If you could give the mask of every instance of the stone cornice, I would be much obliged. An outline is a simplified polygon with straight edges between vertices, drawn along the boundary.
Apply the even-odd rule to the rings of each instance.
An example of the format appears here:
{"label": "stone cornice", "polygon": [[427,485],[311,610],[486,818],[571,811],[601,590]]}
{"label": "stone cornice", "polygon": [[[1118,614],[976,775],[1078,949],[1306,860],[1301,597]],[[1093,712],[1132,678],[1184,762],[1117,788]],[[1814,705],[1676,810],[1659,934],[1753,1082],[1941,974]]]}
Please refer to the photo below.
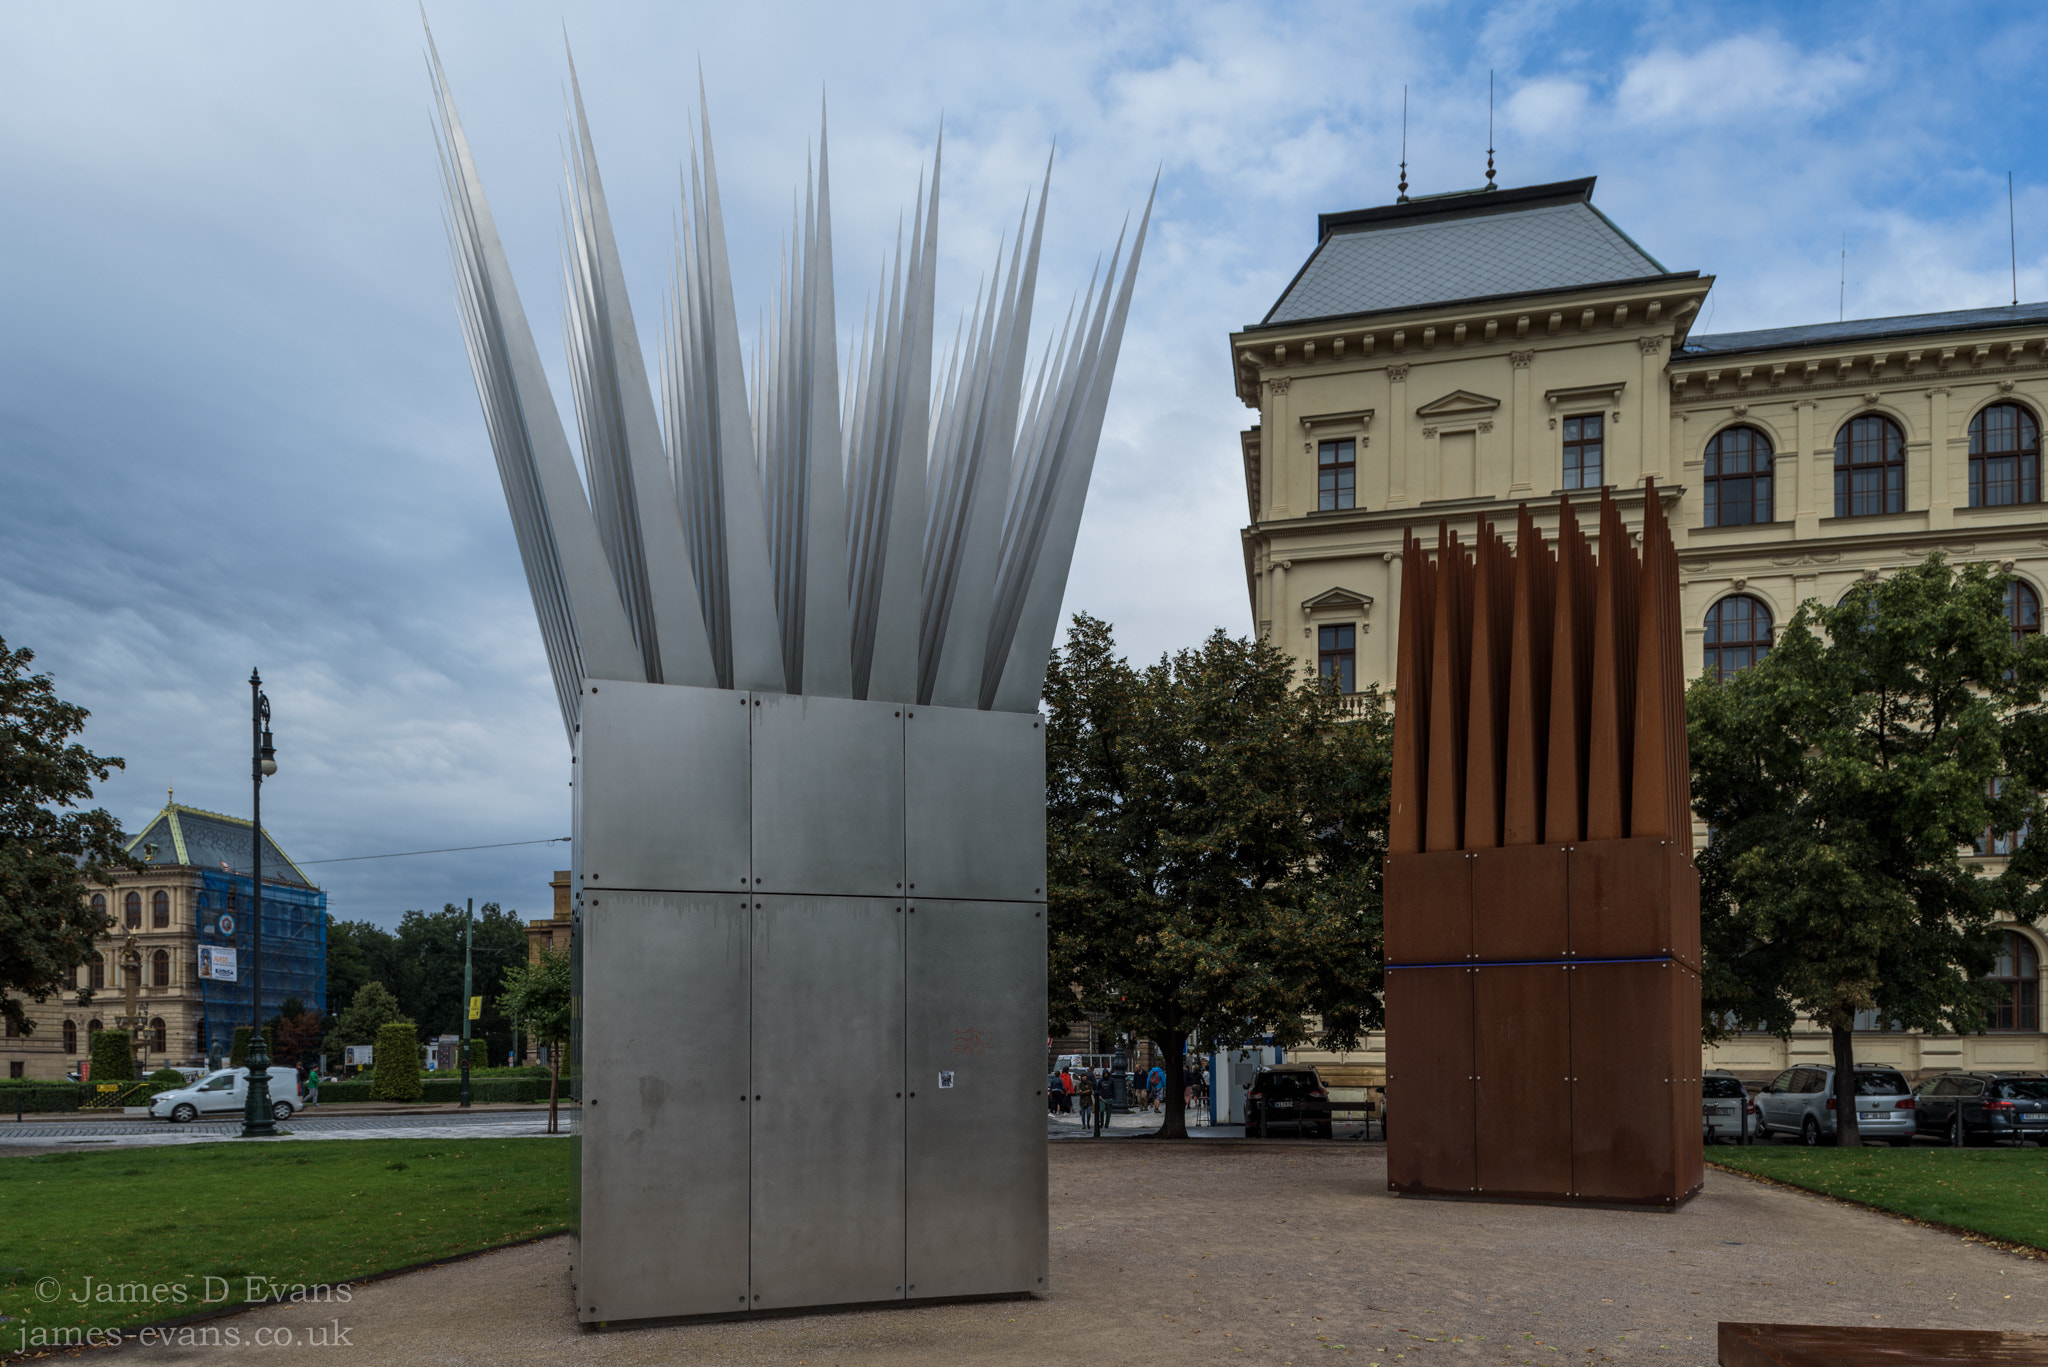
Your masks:
{"label": "stone cornice", "polygon": [[2037,373],[2048,367],[2048,335],[2037,329],[2009,329],[1986,342],[1984,333],[1951,333],[1953,340],[1908,346],[1869,346],[1747,358],[1739,353],[1709,361],[1676,358],[1665,366],[1674,409],[1688,411],[1796,395],[1923,389]]}

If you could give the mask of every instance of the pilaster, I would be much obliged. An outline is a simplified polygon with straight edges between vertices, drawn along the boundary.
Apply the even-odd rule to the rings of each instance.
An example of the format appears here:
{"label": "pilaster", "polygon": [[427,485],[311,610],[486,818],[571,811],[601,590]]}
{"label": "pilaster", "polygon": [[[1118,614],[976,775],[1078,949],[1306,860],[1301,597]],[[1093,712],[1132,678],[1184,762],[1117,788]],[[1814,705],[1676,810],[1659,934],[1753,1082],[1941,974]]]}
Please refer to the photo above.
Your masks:
{"label": "pilaster", "polygon": [[[1795,402],[1797,450],[1793,464],[1796,469],[1795,538],[1803,538],[1818,536],[1818,523],[1821,517],[1832,515],[1831,450],[1823,452],[1815,447],[1814,400],[1802,399]],[[1825,513],[1819,507],[1824,496],[1828,501]]]}
{"label": "pilaster", "polygon": [[1390,383],[1389,421],[1387,429],[1389,484],[1388,507],[1403,507],[1408,505],[1409,474],[1407,456],[1411,414],[1406,398],[1406,385],[1410,365],[1403,363],[1388,366],[1386,371]]}
{"label": "pilaster", "polygon": [[1949,409],[1950,389],[1945,386],[1936,386],[1926,391],[1929,406],[1928,433],[1929,527],[1946,528],[1954,525],[1954,504],[1951,463]]}
{"label": "pilaster", "polygon": [[1533,427],[1538,415],[1533,411],[1531,400],[1531,368],[1534,350],[1518,350],[1508,353],[1512,370],[1511,405],[1508,417],[1511,437],[1511,472],[1510,494],[1530,492],[1530,454],[1535,438]]}

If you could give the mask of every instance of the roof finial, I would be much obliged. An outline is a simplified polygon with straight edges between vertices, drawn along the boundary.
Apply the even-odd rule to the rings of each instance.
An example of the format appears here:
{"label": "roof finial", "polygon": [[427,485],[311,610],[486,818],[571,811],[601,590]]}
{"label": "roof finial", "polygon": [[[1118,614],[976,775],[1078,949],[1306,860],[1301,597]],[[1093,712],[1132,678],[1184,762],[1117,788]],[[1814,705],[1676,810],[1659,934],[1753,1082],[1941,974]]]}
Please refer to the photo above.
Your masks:
{"label": "roof finial", "polygon": [[1402,153],[1400,167],[1401,174],[1398,189],[1398,204],[1410,201],[1407,193],[1408,185],[1406,174],[1406,152],[1408,89],[1404,83],[1403,97]]}
{"label": "roof finial", "polygon": [[1495,182],[1496,173],[1494,163],[1494,74],[1490,69],[1489,74],[1489,146],[1487,150],[1488,158],[1486,173],[1487,184],[1485,188],[1490,191],[1497,189]]}

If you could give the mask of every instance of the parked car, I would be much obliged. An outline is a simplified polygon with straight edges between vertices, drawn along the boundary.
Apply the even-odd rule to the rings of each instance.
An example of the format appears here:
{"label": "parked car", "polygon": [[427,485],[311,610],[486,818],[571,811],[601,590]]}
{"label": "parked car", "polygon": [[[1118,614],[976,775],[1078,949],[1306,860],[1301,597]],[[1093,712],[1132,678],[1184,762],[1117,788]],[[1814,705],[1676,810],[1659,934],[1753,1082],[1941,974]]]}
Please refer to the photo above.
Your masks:
{"label": "parked car", "polygon": [[1924,1081],[1917,1095],[1916,1114],[1920,1133],[1944,1137],[1957,1148],[2008,1140],[2034,1139],[2037,1143],[2048,1143],[2048,1076],[2031,1072],[1948,1072]]}
{"label": "parked car", "polygon": [[[208,1115],[239,1115],[246,1107],[248,1069],[241,1068],[216,1072],[189,1086],[160,1093],[151,1099],[148,1113],[154,1118],[163,1118],[175,1123],[189,1122]],[[304,1105],[296,1074],[291,1068],[269,1070],[268,1081],[273,1117],[279,1121],[287,1120]]]}
{"label": "parked car", "polygon": [[[1794,1135],[1810,1147],[1837,1133],[1833,1067],[1800,1066],[1785,1070],[1757,1096],[1757,1133]],[[1865,1139],[1881,1139],[1897,1148],[1909,1145],[1918,1128],[1916,1099],[1899,1070],[1885,1065],[1859,1065],[1854,1072],[1858,1131]]]}
{"label": "parked car", "polygon": [[1248,1089],[1245,1106],[1245,1130],[1247,1137],[1261,1137],[1276,1127],[1292,1127],[1298,1135],[1331,1137],[1331,1112],[1328,1105],[1328,1090],[1314,1065],[1280,1065],[1257,1072]]}
{"label": "parked car", "polygon": [[1703,1138],[1706,1143],[1723,1141],[1746,1145],[1752,1137],[1755,1106],[1742,1082],[1733,1074],[1720,1069],[1704,1072],[1702,1079],[1703,1113]]}

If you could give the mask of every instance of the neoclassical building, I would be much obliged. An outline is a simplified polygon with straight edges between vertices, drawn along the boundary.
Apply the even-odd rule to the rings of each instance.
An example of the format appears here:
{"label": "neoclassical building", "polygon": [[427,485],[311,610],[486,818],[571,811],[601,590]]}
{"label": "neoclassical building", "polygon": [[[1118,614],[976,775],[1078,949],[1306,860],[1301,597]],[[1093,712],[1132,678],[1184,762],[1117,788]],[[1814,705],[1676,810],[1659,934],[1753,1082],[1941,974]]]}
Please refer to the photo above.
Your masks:
{"label": "neoclassical building", "polygon": [[[113,915],[113,926],[91,963],[78,971],[75,987],[94,989],[91,1004],[80,1007],[73,991],[27,1007],[36,1029],[26,1035],[9,1031],[0,1046],[10,1077],[63,1079],[89,1057],[91,1030],[120,1028],[131,978],[136,988],[136,1056],[140,1068],[205,1064],[211,1042],[231,1042],[233,1028],[251,1021],[251,821],[168,802],[129,843],[128,851],[144,861],[143,870],[120,875],[115,886],[88,894],[95,909]],[[315,1006],[325,1001],[326,898],[264,832],[264,944],[266,1017],[290,996]],[[200,976],[200,947],[238,949],[238,972],[233,982]]]}
{"label": "neoclassical building", "polygon": [[[1522,502],[1553,532],[1562,499],[1592,537],[1599,489],[1608,488],[1636,528],[1651,479],[1679,544],[1689,669],[1732,670],[1756,658],[1805,599],[1835,602],[1857,582],[1944,550],[1956,559],[1997,562],[2016,576],[2008,602],[2015,632],[2038,632],[2048,577],[2048,523],[2042,502],[2040,425],[2048,410],[2048,303],[1708,335],[1692,333],[1714,277],[1666,268],[1595,207],[1590,178],[1531,187],[1466,191],[1319,217],[1316,247],[1267,315],[1230,336],[1236,394],[1259,418],[1241,437],[1249,517],[1242,538],[1247,589],[1258,631],[1350,690],[1393,683],[1403,528],[1432,539],[1445,521],[1469,544],[1483,518],[1508,531]],[[1997,972],[2008,997],[1983,1036],[1944,1039],[1873,1031],[1858,1036],[1857,1058],[1921,1070],[1963,1066],[2048,1068],[2039,997],[2040,935],[2016,924]],[[1784,1042],[1756,1035],[1708,1051],[1708,1063],[1754,1076],[1830,1052],[1818,1030]],[[1997,840],[1975,857],[2000,857]]]}

